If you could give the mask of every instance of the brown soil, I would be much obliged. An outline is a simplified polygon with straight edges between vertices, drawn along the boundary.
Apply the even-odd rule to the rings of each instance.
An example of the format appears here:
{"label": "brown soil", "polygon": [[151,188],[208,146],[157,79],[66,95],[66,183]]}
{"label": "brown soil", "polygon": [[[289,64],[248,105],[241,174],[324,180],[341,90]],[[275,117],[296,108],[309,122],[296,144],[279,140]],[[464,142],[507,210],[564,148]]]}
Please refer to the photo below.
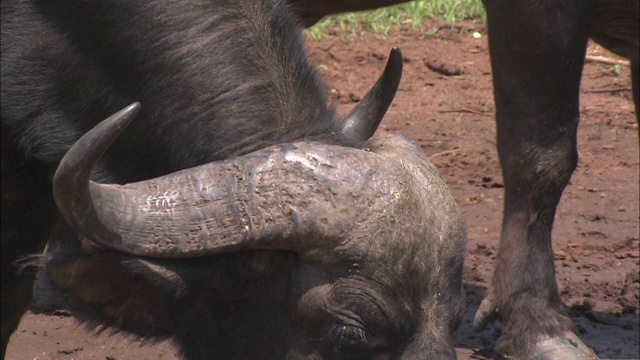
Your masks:
{"label": "brown soil", "polygon": [[[455,337],[459,359],[489,359],[493,357],[492,347],[502,331],[498,323],[479,333],[471,333],[470,322],[489,282],[497,249],[503,197],[501,175],[495,148],[494,107],[486,32],[482,25],[467,24],[466,28],[452,29],[445,25],[432,37],[407,28],[381,39],[367,33],[347,42],[337,39],[309,40],[310,56],[325,76],[331,95],[341,114],[345,114],[366,92],[383,68],[390,48],[397,45],[402,49],[405,60],[404,76],[395,100],[379,131],[405,134],[417,141],[440,169],[466,217],[469,235],[468,253],[464,275],[469,308]],[[640,358],[638,294],[639,290],[638,199],[638,131],[631,99],[629,68],[588,61],[583,75],[579,137],[580,162],[558,209],[554,232],[556,267],[561,295],[585,342],[604,358]],[[38,301],[26,315],[9,344],[7,359],[174,359],[177,355],[170,342],[144,343],[135,337],[119,334],[88,332],[66,311],[58,310],[66,299],[50,300],[41,282],[37,290]],[[590,44],[588,54],[614,57],[598,46]],[[483,36],[477,39],[472,36],[475,30]]]}

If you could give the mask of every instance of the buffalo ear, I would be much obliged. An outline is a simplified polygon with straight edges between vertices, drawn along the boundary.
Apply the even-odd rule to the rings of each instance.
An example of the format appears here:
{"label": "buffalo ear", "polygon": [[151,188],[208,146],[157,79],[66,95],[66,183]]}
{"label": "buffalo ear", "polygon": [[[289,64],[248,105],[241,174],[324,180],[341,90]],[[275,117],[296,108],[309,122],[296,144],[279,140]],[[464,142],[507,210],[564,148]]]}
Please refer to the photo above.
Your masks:
{"label": "buffalo ear", "polygon": [[339,131],[344,143],[349,146],[358,147],[372,136],[377,129],[392,101],[395,95],[401,79],[403,63],[401,51],[395,46],[391,51],[384,71],[371,89],[365,96],[352,110],[343,121]]}
{"label": "buffalo ear", "polygon": [[[64,260],[56,259],[47,264],[47,274],[54,284],[96,311],[102,324],[115,327],[142,336],[166,336],[173,325],[167,315],[171,313],[170,308],[175,302],[174,294],[179,292],[169,282],[176,282],[169,278],[164,279],[145,269],[144,261],[117,253],[105,252]],[[167,292],[167,288],[176,290]],[[81,318],[87,314],[80,314]]]}

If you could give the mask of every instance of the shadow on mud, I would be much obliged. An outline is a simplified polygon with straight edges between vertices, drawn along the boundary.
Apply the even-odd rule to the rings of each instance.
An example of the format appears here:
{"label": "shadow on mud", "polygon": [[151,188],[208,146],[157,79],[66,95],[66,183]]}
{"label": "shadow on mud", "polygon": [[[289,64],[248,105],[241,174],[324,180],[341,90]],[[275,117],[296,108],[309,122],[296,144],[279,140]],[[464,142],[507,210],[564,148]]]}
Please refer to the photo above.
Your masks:
{"label": "shadow on mud", "polygon": [[[640,319],[635,309],[625,310],[621,313],[612,313],[595,311],[587,301],[567,307],[567,311],[577,328],[580,337],[588,346],[594,349],[601,359],[640,359],[640,335],[639,331]],[[466,295],[466,302],[467,306],[460,326],[453,335],[456,348],[463,348],[472,350],[477,359],[496,358],[494,350],[495,344],[502,333],[502,324],[498,321],[494,321],[483,330],[477,333],[472,330],[473,318],[487,290],[485,286],[474,283],[465,282],[464,286]]]}

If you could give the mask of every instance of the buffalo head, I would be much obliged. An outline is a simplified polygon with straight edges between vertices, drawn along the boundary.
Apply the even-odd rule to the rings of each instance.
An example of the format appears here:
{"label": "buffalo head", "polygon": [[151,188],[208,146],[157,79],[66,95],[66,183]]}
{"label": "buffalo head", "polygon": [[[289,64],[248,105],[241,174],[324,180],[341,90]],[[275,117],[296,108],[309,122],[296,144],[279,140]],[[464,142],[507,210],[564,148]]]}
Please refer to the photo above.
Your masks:
{"label": "buffalo head", "polygon": [[456,358],[449,333],[458,325],[464,304],[461,275],[466,236],[461,215],[443,180],[418,146],[403,136],[380,135],[369,138],[377,125],[363,125],[360,118],[379,118],[364,110],[356,110],[345,120],[340,144],[320,138],[300,140],[140,182],[121,185],[100,184],[89,180],[94,165],[141,107],[134,104],[107,119],[83,136],[64,157],[54,178],[54,195],[62,215],[86,241],[81,247],[60,250],[47,265],[48,275],[57,285],[98,310],[104,322],[141,335],[174,338],[186,358],[274,359],[279,358],[337,359],[350,358],[401,359],[412,358]]}

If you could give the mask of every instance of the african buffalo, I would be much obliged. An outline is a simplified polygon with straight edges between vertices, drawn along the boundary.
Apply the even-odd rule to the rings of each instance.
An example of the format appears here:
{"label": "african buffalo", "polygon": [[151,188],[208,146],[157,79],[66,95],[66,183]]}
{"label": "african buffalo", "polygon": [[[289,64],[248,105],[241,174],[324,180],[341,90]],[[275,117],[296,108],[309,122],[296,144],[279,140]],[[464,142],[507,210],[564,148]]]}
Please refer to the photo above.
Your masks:
{"label": "african buffalo", "polygon": [[[556,282],[551,239],[551,232],[557,205],[577,163],[576,134],[579,116],[579,88],[588,36],[614,52],[631,60],[633,97],[637,116],[639,110],[640,0],[546,1],[527,0],[519,1],[483,0],[487,13],[487,17],[496,109],[498,151],[504,178],[505,191],[504,214],[499,251],[489,292],[476,314],[474,327],[480,329],[497,317],[504,323],[504,331],[496,349],[498,353],[516,358],[555,359],[590,359],[595,356],[575,335],[560,299]],[[362,0],[289,0],[304,25],[309,26],[328,14],[369,9],[404,2],[400,0],[366,1]]]}
{"label": "african buffalo", "polygon": [[402,136],[372,136],[397,90],[402,66],[400,51],[394,48],[380,80],[346,118],[338,121],[313,68],[309,66],[297,24],[287,5],[277,0],[143,1],[112,0],[100,1],[2,1],[2,352],[29,301],[33,274],[15,272],[15,259],[40,250],[57,223],[45,270],[56,285],[97,310],[98,322],[146,336],[173,338],[187,359],[365,358],[455,358],[450,333],[459,323],[464,304],[461,275],[466,236],[460,213],[441,178],[417,145]]}

